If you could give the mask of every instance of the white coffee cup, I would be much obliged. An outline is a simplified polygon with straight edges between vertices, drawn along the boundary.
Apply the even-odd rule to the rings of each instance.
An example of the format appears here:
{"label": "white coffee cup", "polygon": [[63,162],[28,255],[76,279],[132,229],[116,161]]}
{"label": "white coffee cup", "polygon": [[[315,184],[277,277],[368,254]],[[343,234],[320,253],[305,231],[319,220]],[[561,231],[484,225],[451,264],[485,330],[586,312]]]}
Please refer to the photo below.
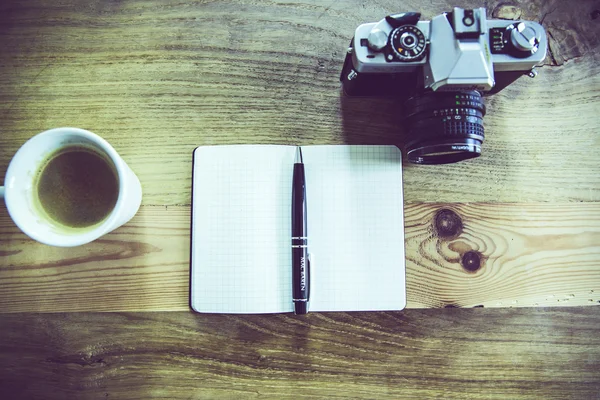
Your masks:
{"label": "white coffee cup", "polygon": [[[48,245],[64,247],[70,247],[86,244],[125,224],[135,215],[141,203],[142,191],[139,179],[110,144],[99,136],[84,129],[65,127],[47,130],[29,139],[15,154],[9,165],[5,179],[5,186],[0,188],[0,198],[4,197],[9,214],[17,226],[31,238]],[[119,191],[115,206],[108,216],[101,222],[87,229],[65,229],[41,213],[36,203],[36,177],[39,171],[50,155],[62,148],[79,145],[85,146],[94,150],[110,161],[118,177]]]}

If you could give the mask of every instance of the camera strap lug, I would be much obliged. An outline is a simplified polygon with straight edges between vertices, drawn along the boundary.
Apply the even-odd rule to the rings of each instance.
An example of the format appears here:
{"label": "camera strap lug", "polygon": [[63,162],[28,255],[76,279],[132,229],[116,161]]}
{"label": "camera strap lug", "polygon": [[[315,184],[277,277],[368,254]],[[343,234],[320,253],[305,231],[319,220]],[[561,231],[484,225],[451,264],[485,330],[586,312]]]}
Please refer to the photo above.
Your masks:
{"label": "camera strap lug", "polygon": [[531,78],[535,78],[538,74],[537,70],[534,68],[529,71],[525,72],[524,75],[526,75]]}

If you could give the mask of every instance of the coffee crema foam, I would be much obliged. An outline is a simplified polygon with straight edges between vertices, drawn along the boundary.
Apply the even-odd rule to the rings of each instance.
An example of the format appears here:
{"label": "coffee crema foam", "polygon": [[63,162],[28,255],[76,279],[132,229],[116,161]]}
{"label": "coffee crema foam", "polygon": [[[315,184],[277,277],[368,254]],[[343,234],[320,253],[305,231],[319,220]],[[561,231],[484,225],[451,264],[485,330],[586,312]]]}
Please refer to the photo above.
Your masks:
{"label": "coffee crema foam", "polygon": [[92,229],[107,218],[115,207],[119,193],[119,182],[118,175],[113,164],[107,157],[84,145],[70,145],[56,151],[47,157],[37,172],[34,185],[36,197],[36,205],[51,222],[63,228],[80,231],[86,228]]}

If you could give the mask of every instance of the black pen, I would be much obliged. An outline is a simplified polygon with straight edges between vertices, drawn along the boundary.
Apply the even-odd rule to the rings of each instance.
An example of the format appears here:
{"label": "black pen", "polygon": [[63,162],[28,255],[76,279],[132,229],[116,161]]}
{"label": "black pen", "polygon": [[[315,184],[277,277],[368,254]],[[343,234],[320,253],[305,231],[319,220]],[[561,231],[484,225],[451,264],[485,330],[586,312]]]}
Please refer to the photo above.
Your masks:
{"label": "black pen", "polygon": [[297,147],[296,155],[293,172],[291,216],[292,216],[291,234],[292,238],[292,285],[294,310],[295,314],[305,314],[308,312],[309,290],[310,279],[307,243],[307,213],[305,176],[301,148]]}

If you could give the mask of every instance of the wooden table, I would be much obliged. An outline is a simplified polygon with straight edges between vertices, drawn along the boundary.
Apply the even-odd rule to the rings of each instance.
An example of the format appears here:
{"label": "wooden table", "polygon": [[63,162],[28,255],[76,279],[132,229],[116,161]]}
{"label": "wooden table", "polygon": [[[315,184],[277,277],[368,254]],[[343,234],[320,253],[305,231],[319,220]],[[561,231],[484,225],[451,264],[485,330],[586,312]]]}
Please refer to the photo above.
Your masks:
{"label": "wooden table", "polygon": [[486,137],[481,158],[446,166],[404,166],[408,308],[403,312],[254,316],[196,315],[188,309],[191,153],[197,145],[247,143],[296,144],[401,144],[406,139],[399,122],[398,103],[392,99],[342,98],[338,78],[349,40],[358,25],[398,11],[420,11],[426,20],[456,5],[475,8],[482,3],[470,0],[422,2],[218,1],[211,2],[66,0],[58,2],[4,0],[0,5],[0,176],[4,175],[12,155],[32,135],[55,126],[78,126],[106,137],[138,175],[144,190],[143,205],[132,221],[94,243],[74,249],[51,248],[29,240],[13,224],[3,206],[0,211],[0,398],[155,398],[344,397],[388,398],[598,398],[600,391],[600,307],[583,307],[600,304],[600,123],[599,116],[600,6],[597,1],[487,1],[489,16],[540,21],[549,33],[550,50],[537,79],[523,78],[487,100]]}

